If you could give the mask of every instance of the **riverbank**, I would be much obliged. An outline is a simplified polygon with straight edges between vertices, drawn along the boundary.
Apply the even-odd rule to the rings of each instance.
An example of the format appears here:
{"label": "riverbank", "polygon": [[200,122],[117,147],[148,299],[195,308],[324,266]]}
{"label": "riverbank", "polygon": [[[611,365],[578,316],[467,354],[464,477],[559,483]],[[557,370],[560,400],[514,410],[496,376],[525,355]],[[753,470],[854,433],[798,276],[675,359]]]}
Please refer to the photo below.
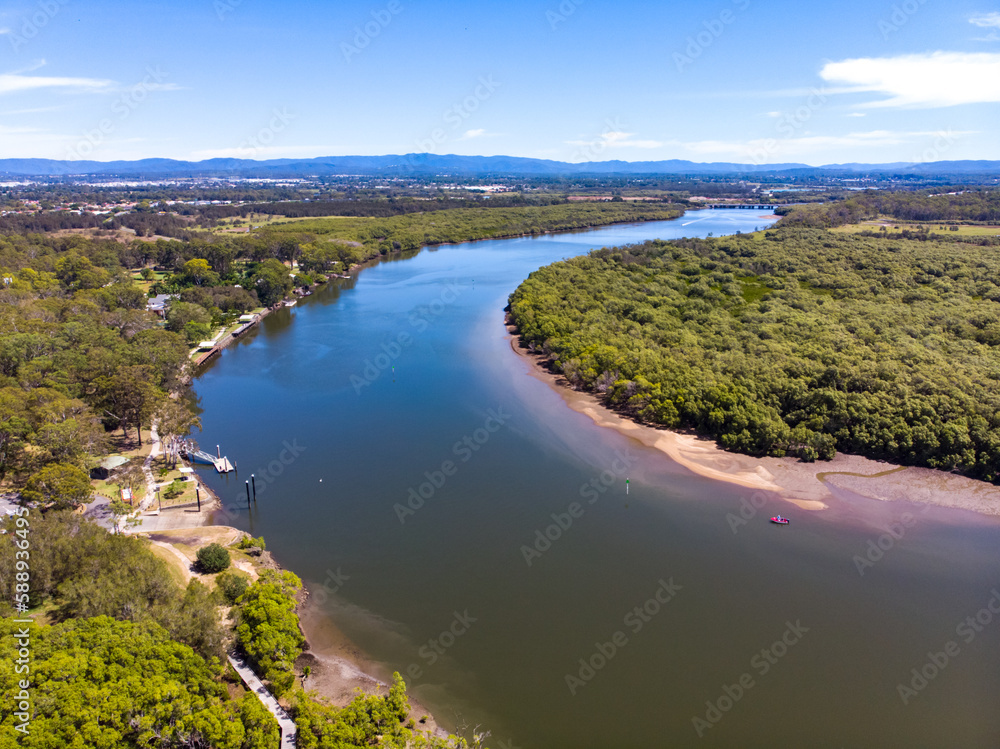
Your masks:
{"label": "riverbank", "polygon": [[[542,236],[552,234],[587,231],[610,226],[673,220],[682,216],[688,210],[707,210],[711,206],[694,206],[681,210],[663,212],[677,214],[672,216],[642,216],[604,223],[581,224],[573,227],[452,240],[430,241],[412,249],[396,250],[385,255],[375,252],[347,267],[344,273],[329,272],[319,274],[319,279],[310,285],[305,295],[297,289],[287,295],[278,303],[255,314],[255,318],[252,322],[237,326],[221,335],[211,348],[204,350],[194,349],[191,355],[192,371],[181,379],[182,384],[189,387],[205,367],[220,355],[222,351],[255,327],[268,315],[311,294],[333,279],[350,279],[363,269],[374,266],[388,258],[396,258],[407,252],[416,254],[424,249],[478,242]],[[285,226],[280,222],[268,228]],[[746,206],[750,208],[764,208],[764,206]],[[295,271],[295,264],[289,269]]]}
{"label": "riverbank", "polygon": [[[367,694],[388,695],[390,674],[381,679],[378,675],[382,668],[370,659],[338,629],[329,616],[309,594],[297,610],[301,630],[307,642],[306,648],[295,664],[298,672],[309,666],[310,674],[304,686],[338,707],[346,706],[356,697],[359,690]],[[427,708],[412,696],[408,694],[411,716],[418,730],[447,739],[448,732],[439,726]]]}
{"label": "riverbank", "polygon": [[610,428],[664,454],[674,462],[698,475],[760,491],[768,491],[802,510],[821,511],[829,509],[836,490],[869,499],[884,501],[908,501],[1000,517],[1000,487],[954,474],[918,467],[906,467],[839,452],[833,460],[805,463],[793,458],[756,457],[725,451],[710,439],[639,423],[608,408],[594,394],[573,389],[564,376],[549,370],[547,358],[521,347],[515,326],[507,325],[511,349],[528,364],[530,373],[555,389],[570,408],[589,417],[599,426]]}
{"label": "riverbank", "polygon": [[[344,707],[354,700],[358,693],[388,695],[390,675],[380,678],[378,665],[369,659],[339,631],[306,587],[296,609],[300,630],[306,642],[303,652],[295,663],[295,670],[301,680],[307,666],[310,670],[309,676],[301,682],[306,690],[338,707]],[[195,578],[210,586],[214,586],[214,576],[201,573],[196,565],[196,551],[211,542],[229,546],[245,535],[244,531],[233,527],[213,524],[211,512],[198,515],[186,514],[187,527],[141,527],[132,532],[147,537],[153,545],[155,553],[169,565],[172,576],[183,586]],[[448,733],[438,725],[428,709],[410,695],[410,716],[419,730],[447,739]],[[234,554],[233,566],[256,579],[261,567],[283,569],[266,551],[262,558],[254,560],[242,554]]]}

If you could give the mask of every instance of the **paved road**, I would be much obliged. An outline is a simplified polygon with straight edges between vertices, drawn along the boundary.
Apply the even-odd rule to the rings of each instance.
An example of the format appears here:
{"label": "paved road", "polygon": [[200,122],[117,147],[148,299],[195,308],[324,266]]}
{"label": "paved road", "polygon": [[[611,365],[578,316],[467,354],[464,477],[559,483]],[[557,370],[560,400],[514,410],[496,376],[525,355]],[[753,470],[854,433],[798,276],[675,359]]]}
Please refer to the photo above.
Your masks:
{"label": "paved road", "polygon": [[126,533],[153,533],[162,531],[200,527],[208,524],[207,520],[210,514],[209,510],[205,509],[200,513],[194,508],[180,508],[178,509],[165,509],[157,515],[154,510],[148,513],[140,513],[138,516],[142,523],[134,528],[125,530]]}
{"label": "paved road", "polygon": [[102,496],[95,496],[92,501],[87,506],[84,517],[109,530],[114,531],[114,526],[113,519],[110,510],[110,500]]}
{"label": "paved road", "polygon": [[274,696],[266,689],[251,668],[239,657],[229,654],[228,659],[249,689],[253,691],[272,715],[277,719],[281,730],[281,747],[290,749],[296,747],[296,733],[295,724],[285,711],[279,704]]}

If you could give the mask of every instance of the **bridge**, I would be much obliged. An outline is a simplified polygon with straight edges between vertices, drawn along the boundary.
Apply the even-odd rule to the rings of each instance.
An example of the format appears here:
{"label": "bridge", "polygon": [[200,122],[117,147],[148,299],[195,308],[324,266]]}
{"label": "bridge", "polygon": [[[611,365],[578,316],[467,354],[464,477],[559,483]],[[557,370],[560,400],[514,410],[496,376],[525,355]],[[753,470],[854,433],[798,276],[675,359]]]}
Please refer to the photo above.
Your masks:
{"label": "bridge", "polygon": [[706,206],[711,209],[736,209],[759,210],[770,210],[779,207],[775,205],[757,204],[713,204]]}

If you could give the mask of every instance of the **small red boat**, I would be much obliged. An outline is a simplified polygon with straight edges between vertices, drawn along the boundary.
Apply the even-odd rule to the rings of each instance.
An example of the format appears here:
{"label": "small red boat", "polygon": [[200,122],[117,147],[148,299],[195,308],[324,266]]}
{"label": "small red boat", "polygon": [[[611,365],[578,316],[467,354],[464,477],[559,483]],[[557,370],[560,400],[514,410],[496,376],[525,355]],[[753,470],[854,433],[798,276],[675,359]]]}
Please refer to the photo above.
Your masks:
{"label": "small red boat", "polygon": [[784,525],[789,524],[790,520],[789,519],[779,515],[773,517],[769,518],[772,523]]}

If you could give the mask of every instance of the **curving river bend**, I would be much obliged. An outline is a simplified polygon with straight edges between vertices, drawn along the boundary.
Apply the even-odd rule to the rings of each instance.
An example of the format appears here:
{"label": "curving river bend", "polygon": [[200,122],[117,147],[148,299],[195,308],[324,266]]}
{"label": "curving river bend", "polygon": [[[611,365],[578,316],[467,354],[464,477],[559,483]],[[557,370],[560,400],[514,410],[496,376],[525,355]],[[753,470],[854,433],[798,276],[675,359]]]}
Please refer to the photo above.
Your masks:
{"label": "curving river bend", "polygon": [[[1000,737],[1000,523],[964,514],[870,501],[814,515],[798,511],[787,529],[770,525],[766,517],[795,508],[750,491],[699,477],[572,410],[512,352],[502,322],[508,294],[537,267],[596,248],[652,239],[752,231],[774,220],[757,210],[692,212],[674,221],[430,248],[365,269],[264,320],[257,334],[229,348],[194,384],[204,411],[202,445],[219,445],[241,468],[238,478],[205,477],[236,514],[229,522],[266,537],[269,550],[316,591],[326,582],[325,611],[338,628],[387,673],[401,671],[415,694],[446,725],[479,725],[493,734],[489,746],[528,749],[666,747],[997,747]],[[252,514],[246,510],[244,481],[255,472],[259,500]]]}

